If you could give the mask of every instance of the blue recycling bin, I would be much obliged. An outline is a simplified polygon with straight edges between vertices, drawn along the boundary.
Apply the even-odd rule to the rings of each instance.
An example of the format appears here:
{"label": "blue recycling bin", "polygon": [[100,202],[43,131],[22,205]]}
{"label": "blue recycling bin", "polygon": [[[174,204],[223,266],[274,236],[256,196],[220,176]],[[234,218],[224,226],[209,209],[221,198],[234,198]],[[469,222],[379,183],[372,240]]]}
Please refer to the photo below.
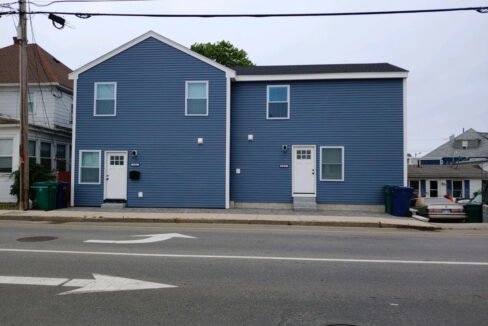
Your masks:
{"label": "blue recycling bin", "polygon": [[395,216],[404,217],[408,216],[410,208],[410,201],[412,197],[414,189],[413,188],[396,186],[391,188],[392,194],[392,205],[391,214]]}

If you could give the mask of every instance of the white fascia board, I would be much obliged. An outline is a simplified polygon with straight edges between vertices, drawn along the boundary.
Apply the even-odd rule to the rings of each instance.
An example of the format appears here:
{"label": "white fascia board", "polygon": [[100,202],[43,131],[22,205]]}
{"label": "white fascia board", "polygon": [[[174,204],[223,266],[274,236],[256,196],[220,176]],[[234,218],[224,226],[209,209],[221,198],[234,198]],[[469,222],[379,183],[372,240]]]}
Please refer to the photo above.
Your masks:
{"label": "white fascia board", "polygon": [[328,73],[306,74],[293,74],[259,75],[238,75],[233,79],[236,81],[272,81],[295,80],[314,80],[337,79],[375,79],[398,78],[407,78],[409,72],[378,72],[374,73]]}
{"label": "white fascia board", "polygon": [[225,72],[227,78],[232,78],[236,76],[235,71],[214,61],[191,50],[182,45],[171,40],[153,31],[149,31],[144,34],[122,45],[100,57],[92,61],[77,69],[68,75],[69,79],[74,80],[78,78],[78,75],[107,60],[114,56],[139,43],[151,37],[155,38],[161,42],[166,44],[183,52],[218,69]]}

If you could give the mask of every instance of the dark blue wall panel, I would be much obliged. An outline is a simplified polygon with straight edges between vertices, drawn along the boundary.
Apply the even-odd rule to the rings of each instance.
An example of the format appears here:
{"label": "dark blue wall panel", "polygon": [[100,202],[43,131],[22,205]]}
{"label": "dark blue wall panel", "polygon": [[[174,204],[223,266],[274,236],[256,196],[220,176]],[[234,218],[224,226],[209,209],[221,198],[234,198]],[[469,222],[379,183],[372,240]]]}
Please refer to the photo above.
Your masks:
{"label": "dark blue wall panel", "polygon": [[[141,170],[141,179],[137,181],[128,180],[128,207],[225,207],[225,132],[226,110],[226,80],[225,73],[153,38],[149,38],[81,74],[77,82],[76,151],[75,186],[75,206],[99,206],[103,201],[103,177],[100,185],[78,185],[78,150],[138,150],[138,157],[134,159],[129,158],[129,170]],[[185,117],[185,82],[189,80],[209,80],[209,117]],[[94,93],[94,82],[117,82],[117,117],[93,117]],[[197,145],[197,137],[204,137],[204,145]],[[130,168],[130,163],[140,163],[139,167]],[[137,198],[138,191],[144,192],[144,197]]]}
{"label": "dark blue wall panel", "polygon": [[[237,82],[232,85],[231,124],[231,200],[238,202],[275,202],[288,203],[292,201],[291,166],[291,145],[317,145],[317,202],[328,204],[383,204],[383,185],[403,185],[404,178],[403,95],[403,81],[399,79],[377,79],[375,80],[337,80],[277,82],[273,83],[259,82]],[[319,181],[320,169],[319,146],[345,146],[345,181],[340,182]],[[266,87],[272,84],[290,84],[290,120],[266,120]],[[247,141],[247,134],[254,134],[254,142]],[[282,145],[288,145],[288,153],[281,152]],[[235,173],[236,168],[242,169],[240,174]],[[279,168],[287,164],[290,168]]]}

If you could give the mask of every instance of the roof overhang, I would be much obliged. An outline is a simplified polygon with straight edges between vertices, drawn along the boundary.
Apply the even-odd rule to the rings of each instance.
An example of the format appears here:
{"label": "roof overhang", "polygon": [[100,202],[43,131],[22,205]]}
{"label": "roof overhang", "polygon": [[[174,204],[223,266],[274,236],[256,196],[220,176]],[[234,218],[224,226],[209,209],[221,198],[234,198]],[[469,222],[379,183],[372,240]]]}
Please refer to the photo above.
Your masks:
{"label": "roof overhang", "polygon": [[107,60],[120,53],[145,40],[152,37],[160,41],[189,55],[214,67],[225,72],[228,78],[232,78],[236,76],[236,72],[235,71],[189,49],[184,46],[169,39],[153,31],[149,31],[144,34],[124,44],[100,57],[90,62],[75,70],[68,75],[69,79],[76,80],[80,74]]}
{"label": "roof overhang", "polygon": [[236,81],[273,81],[296,80],[315,80],[338,79],[380,79],[399,78],[403,79],[408,77],[408,72],[374,72],[366,73],[360,72],[362,73],[328,73],[306,74],[281,74],[259,75],[238,75],[233,79]]}

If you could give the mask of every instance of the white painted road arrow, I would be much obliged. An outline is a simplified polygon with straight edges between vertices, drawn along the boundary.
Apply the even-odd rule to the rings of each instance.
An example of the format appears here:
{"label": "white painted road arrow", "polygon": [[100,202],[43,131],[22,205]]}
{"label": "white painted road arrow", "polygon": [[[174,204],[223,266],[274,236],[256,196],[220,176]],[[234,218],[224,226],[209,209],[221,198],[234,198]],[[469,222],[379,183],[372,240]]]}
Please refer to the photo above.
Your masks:
{"label": "white painted road arrow", "polygon": [[121,291],[141,290],[146,289],[171,288],[175,288],[176,286],[160,283],[156,283],[120,277],[98,274],[93,274],[94,279],[77,279],[55,278],[28,277],[6,276],[0,276],[0,284],[34,285],[55,286],[78,287],[78,289],[60,293],[59,295],[78,293],[110,292]]}
{"label": "white painted road arrow", "polygon": [[83,242],[90,243],[100,243],[123,244],[131,244],[150,243],[162,241],[167,240],[173,238],[196,238],[194,237],[177,233],[165,233],[161,234],[138,235],[134,235],[131,237],[149,237],[145,239],[131,240],[87,240]]}

